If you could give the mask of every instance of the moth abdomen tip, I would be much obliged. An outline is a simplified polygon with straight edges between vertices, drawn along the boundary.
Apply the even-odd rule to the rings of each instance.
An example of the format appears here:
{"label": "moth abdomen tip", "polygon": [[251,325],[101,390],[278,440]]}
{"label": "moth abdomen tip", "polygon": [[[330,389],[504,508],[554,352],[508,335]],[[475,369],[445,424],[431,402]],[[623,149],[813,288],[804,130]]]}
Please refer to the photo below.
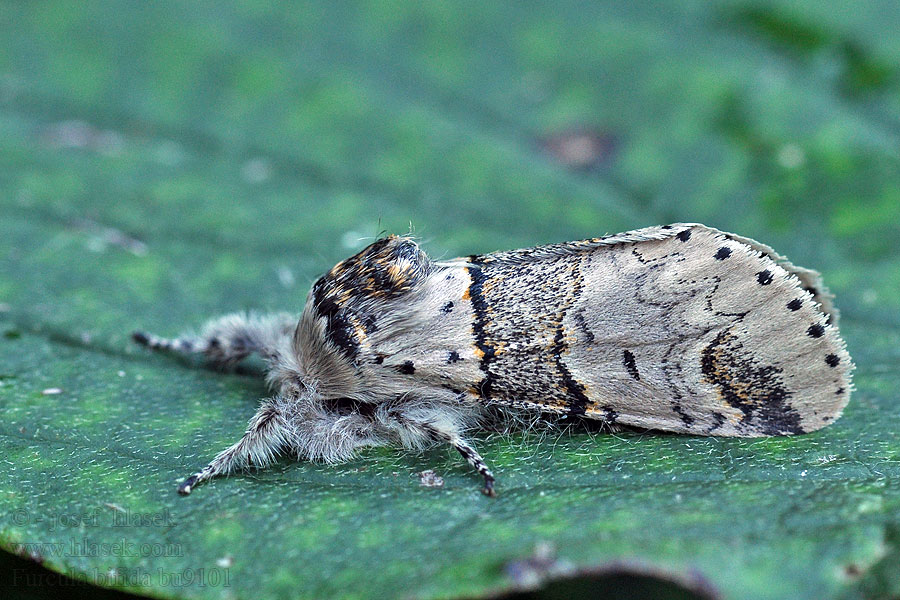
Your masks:
{"label": "moth abdomen tip", "polygon": [[134,331],[131,336],[134,342],[146,346],[150,344],[150,337],[145,333],[141,331]]}

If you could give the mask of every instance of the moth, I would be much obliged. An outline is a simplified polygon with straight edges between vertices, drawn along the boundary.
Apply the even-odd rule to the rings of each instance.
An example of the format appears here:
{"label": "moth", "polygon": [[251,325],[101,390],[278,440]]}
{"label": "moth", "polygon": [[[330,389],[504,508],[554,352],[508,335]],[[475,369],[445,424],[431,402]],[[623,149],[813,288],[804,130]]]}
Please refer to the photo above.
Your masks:
{"label": "moth", "polygon": [[817,272],[795,266],[762,243],[697,224],[672,224],[586,240],[432,262],[412,238],[390,235],[338,264],[314,283],[301,314],[230,315],[209,321],[199,335],[168,339],[136,331],[133,340],[152,349],[201,354],[216,367],[230,368],[255,351],[265,360],[272,397],[263,400],[242,438],[177,487],[185,495],[202,481],[240,469],[265,466],[281,453],[331,463],[350,459],[360,448],[393,444],[414,450],[438,443],[453,446],[483,478],[483,493],[494,496],[494,476],[466,435],[497,410],[510,418],[522,413],[598,420],[606,424],[709,436],[782,436],[814,431],[837,419],[850,398],[852,362],[837,328],[838,314]]}

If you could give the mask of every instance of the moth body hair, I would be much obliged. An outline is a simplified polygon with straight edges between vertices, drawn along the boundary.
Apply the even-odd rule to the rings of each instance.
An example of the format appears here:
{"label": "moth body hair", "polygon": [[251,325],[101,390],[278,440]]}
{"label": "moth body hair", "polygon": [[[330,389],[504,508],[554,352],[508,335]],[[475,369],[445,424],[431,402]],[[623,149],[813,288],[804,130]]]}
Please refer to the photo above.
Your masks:
{"label": "moth body hair", "polygon": [[494,496],[494,475],[467,438],[472,431],[489,430],[501,436],[524,430],[543,438],[562,435],[574,424],[592,420],[611,432],[633,428],[700,435],[749,437],[803,434],[837,420],[850,397],[853,365],[837,327],[839,315],[817,272],[794,265],[763,243],[689,222],[642,229],[599,238],[439,261],[430,260],[411,237],[385,236],[334,267],[313,284],[302,313],[235,313],[210,320],[198,333],[170,339],[135,331],[133,340],[154,350],[201,355],[215,368],[230,369],[255,352],[264,360],[271,397],[263,400],[242,437],[177,487],[185,495],[202,481],[252,467],[264,467],[284,453],[305,460],[336,463],[348,460],[363,448],[391,445],[417,452],[441,443],[452,446],[483,477],[483,493]]}

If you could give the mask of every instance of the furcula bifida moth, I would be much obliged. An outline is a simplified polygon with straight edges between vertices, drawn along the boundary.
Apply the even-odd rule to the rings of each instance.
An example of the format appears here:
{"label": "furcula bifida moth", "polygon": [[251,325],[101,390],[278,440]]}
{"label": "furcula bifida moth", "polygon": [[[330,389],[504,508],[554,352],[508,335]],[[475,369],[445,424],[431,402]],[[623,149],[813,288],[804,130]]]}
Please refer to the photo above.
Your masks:
{"label": "furcula bifida moth", "polygon": [[202,481],[243,468],[265,466],[281,453],[324,462],[347,461],[359,448],[395,444],[412,449],[439,443],[452,445],[483,478],[485,495],[494,495],[494,476],[466,436],[487,418],[521,419],[522,413],[598,420],[612,427],[626,426],[701,435],[754,437],[798,434],[817,430],[839,417],[850,396],[852,363],[839,332],[832,298],[814,271],[796,267],[763,244],[697,224],[673,224],[587,240],[432,262],[409,237],[385,236],[334,267],[314,284],[301,314],[231,315],[210,321],[199,334],[170,340],[137,331],[133,339],[153,349],[200,354],[217,367],[231,367],[255,351],[265,359],[272,396],[262,402],[242,438],[180,484],[178,492],[187,494]]}

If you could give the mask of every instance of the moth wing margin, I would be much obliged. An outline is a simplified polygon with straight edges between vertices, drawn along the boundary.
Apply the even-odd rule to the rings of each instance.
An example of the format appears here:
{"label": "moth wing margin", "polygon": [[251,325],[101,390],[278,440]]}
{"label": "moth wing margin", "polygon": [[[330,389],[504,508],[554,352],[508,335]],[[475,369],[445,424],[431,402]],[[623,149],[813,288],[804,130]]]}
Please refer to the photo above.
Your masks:
{"label": "moth wing margin", "polygon": [[820,310],[830,318],[830,322],[837,325],[840,315],[839,311],[834,304],[834,296],[825,285],[819,272],[814,270],[795,265],[784,256],[777,252],[769,246],[747,237],[741,236],[705,226],[698,225],[708,230],[744,244],[768,257],[779,266],[798,278],[802,285],[803,289],[809,292],[820,306]]}
{"label": "moth wing margin", "polygon": [[[643,427],[709,435],[753,436],[790,434],[818,429],[838,417],[850,397],[852,362],[838,331],[830,296],[815,272],[795,266],[763,244],[698,224],[678,224],[663,228],[652,228],[606,238],[597,248],[610,239],[626,240],[612,260],[621,270],[615,284],[604,289],[617,297],[610,302],[583,293],[584,301],[570,310],[591,329],[594,364],[577,344],[568,349],[570,368],[576,378],[584,381],[591,400],[585,415]],[[574,317],[567,322],[570,330],[584,329]],[[630,330],[617,315],[636,320]],[[721,250],[731,256],[730,260],[718,260],[716,253]],[[588,273],[584,288],[589,291],[591,278]],[[641,287],[629,283],[637,278],[643,282]],[[660,269],[657,260],[671,263]],[[591,259],[583,261],[589,272]],[[597,301],[592,316],[591,301]]]}

